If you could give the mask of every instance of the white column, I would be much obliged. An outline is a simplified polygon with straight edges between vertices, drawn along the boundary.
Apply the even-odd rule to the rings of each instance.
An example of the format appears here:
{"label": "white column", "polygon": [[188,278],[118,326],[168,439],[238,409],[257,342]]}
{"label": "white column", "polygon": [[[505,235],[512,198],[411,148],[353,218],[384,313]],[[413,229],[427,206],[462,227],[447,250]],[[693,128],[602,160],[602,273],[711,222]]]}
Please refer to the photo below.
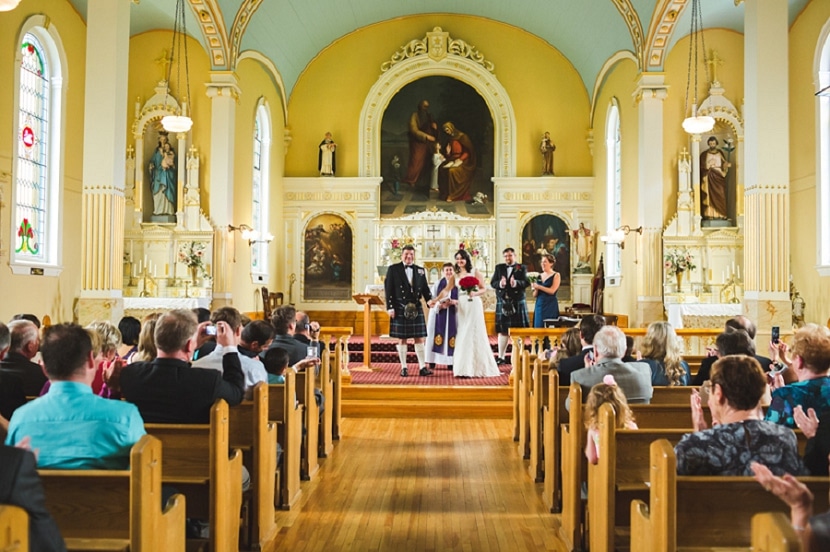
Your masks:
{"label": "white column", "polygon": [[83,184],[82,197],[82,285],[78,316],[82,323],[95,318],[119,319],[123,311],[121,296],[123,264],[124,200],[130,19],[130,0],[88,0],[87,15],[84,124]]}
{"label": "white column", "polygon": [[769,326],[776,325],[787,328],[791,327],[791,305],[789,297],[789,157],[788,36],[788,0],[745,0],[745,122],[745,234],[744,257],[745,278],[744,313],[759,326],[759,335],[769,336]]}
{"label": "white column", "polygon": [[207,87],[207,94],[211,101],[211,137],[210,168],[210,218],[215,226],[214,242],[213,289],[214,306],[231,303],[232,273],[230,269],[231,251],[233,236],[228,235],[227,226],[233,222],[234,197],[233,195],[234,173],[235,119],[238,96],[240,92],[235,75],[231,73],[213,73]]}
{"label": "white column", "polygon": [[[631,233],[626,241],[640,240],[637,270],[637,283],[638,307],[633,326],[641,326],[663,318],[662,278],[663,274],[662,249],[663,207],[662,199],[663,193],[663,107],[667,92],[663,74],[642,73],[633,97],[638,101],[638,224],[643,226],[642,237]],[[634,246],[625,250],[625,254],[634,254]],[[633,227],[637,225],[628,223]]]}

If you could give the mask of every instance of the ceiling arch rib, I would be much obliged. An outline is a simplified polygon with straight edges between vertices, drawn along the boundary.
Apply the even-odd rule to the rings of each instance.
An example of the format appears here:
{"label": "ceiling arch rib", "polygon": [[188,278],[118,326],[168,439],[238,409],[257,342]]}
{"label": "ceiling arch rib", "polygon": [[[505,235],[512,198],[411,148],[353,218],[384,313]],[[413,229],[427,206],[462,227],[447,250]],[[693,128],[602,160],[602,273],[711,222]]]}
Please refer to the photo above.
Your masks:
{"label": "ceiling arch rib", "polygon": [[262,4],[262,0],[244,0],[238,11],[231,27],[229,59],[227,64],[231,70],[235,70],[239,58],[242,39],[249,24],[254,14]]}
{"label": "ceiling arch rib", "polygon": [[216,0],[189,0],[190,6],[195,14],[204,38],[209,53],[212,70],[228,70],[230,66],[229,41],[222,12]]}
{"label": "ceiling arch rib", "polygon": [[645,67],[644,58],[644,40],[642,24],[636,11],[630,0],[612,0],[615,6],[622,16],[631,36],[635,54],[638,64],[641,69]]}
{"label": "ceiling arch rib", "polygon": [[681,13],[688,3],[688,0],[659,0],[658,4],[652,14],[652,19],[649,26],[649,32],[646,47],[646,63],[643,67],[647,70],[662,70],[672,35],[680,18]]}

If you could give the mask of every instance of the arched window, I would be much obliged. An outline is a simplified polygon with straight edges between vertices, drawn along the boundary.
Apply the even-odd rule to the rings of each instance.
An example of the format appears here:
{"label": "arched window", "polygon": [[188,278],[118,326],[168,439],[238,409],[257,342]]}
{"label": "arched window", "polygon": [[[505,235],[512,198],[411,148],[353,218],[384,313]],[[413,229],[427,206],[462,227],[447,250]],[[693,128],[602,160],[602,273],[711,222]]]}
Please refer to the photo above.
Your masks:
{"label": "arched window", "polygon": [[269,188],[271,129],[269,113],[266,105],[261,101],[257,108],[255,119],[255,128],[253,146],[252,209],[252,226],[258,239],[251,246],[251,268],[252,278],[255,283],[267,280],[268,264],[269,208]]}
{"label": "arched window", "polygon": [[[614,99],[608,109],[606,127],[606,235],[621,226],[621,159],[619,110],[617,101]],[[605,274],[607,278],[621,276],[621,260],[619,243],[606,242],[606,251]],[[617,280],[610,283],[619,283]]]}
{"label": "arched window", "polygon": [[820,36],[816,54],[817,68],[817,90],[822,92],[816,97],[818,118],[817,123],[818,127],[817,176],[817,258],[818,269],[821,275],[830,276],[830,20],[825,25]]}
{"label": "arched window", "polygon": [[13,169],[12,249],[11,263],[14,274],[29,274],[41,269],[43,274],[57,275],[60,258],[58,233],[61,217],[60,205],[61,183],[61,120],[63,73],[57,37],[52,27],[47,31],[39,20],[42,16],[35,16],[26,23],[18,44],[16,80],[16,157]]}

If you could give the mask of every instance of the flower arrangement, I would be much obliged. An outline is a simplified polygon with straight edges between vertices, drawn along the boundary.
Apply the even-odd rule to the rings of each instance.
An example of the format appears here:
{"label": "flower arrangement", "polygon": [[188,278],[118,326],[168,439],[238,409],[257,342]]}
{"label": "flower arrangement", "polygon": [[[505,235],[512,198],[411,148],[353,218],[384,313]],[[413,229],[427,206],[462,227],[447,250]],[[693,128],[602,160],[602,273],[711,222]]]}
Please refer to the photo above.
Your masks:
{"label": "flower arrangement", "polygon": [[204,277],[209,276],[206,270],[204,259],[204,253],[206,248],[204,243],[192,241],[184,243],[179,249],[178,254],[178,262],[186,265],[191,271],[200,274]]}
{"label": "flower arrangement", "polygon": [[476,277],[472,276],[466,276],[461,278],[458,284],[461,290],[466,292],[468,295],[468,300],[472,302],[472,293],[478,290],[479,281]]}
{"label": "flower arrangement", "polygon": [[676,249],[666,253],[664,256],[664,267],[669,275],[674,275],[689,270],[693,270],[697,267],[694,263],[694,259],[690,252],[686,249],[680,250]]}
{"label": "flower arrangement", "polygon": [[399,262],[401,259],[403,247],[407,245],[414,245],[415,241],[413,237],[391,238],[385,249],[386,257],[387,255],[392,262]]}
{"label": "flower arrangement", "polygon": [[527,272],[526,274],[527,280],[531,283],[537,283],[541,280],[539,272]]}
{"label": "flower arrangement", "polygon": [[473,259],[474,259],[480,256],[481,252],[479,248],[476,243],[469,239],[465,238],[458,244],[458,249],[467,251]]}

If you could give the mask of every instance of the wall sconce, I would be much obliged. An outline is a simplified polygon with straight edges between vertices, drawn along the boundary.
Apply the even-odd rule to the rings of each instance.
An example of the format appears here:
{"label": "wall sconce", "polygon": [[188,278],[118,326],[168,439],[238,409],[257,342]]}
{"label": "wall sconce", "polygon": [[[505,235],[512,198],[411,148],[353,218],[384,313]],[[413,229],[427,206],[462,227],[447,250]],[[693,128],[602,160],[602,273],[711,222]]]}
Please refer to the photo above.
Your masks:
{"label": "wall sconce", "polygon": [[620,249],[624,249],[625,237],[632,232],[635,232],[642,235],[643,231],[643,227],[632,228],[628,225],[623,225],[610,233],[609,235],[604,235],[600,237],[600,240],[604,242],[619,245]]}
{"label": "wall sconce", "polygon": [[246,224],[241,224],[238,226],[234,226],[230,224],[228,226],[228,231],[231,233],[238,231],[241,233],[241,237],[249,243],[249,247],[256,243],[270,243],[273,239],[273,235],[267,232],[261,235],[257,230]]}

